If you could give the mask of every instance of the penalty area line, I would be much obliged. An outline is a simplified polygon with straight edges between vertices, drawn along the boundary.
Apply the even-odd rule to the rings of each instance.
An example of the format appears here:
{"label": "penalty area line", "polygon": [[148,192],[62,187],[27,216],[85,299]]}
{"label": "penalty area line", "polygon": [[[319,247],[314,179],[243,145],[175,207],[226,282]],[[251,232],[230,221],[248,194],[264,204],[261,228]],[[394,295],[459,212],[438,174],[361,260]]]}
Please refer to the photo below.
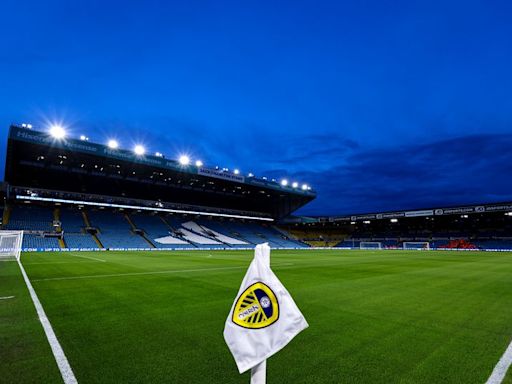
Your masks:
{"label": "penalty area line", "polygon": [[5,300],[14,298],[16,296],[7,296],[3,297],[0,297],[0,300]]}
{"label": "penalty area line", "polygon": [[486,383],[487,384],[498,384],[502,383],[506,375],[508,370],[512,363],[512,340],[506,350],[498,362]]}
{"label": "penalty area line", "polygon": [[19,259],[18,263],[32,300],[36,309],[37,314],[49,343],[56,362],[63,380],[65,384],[77,384],[76,378],[60,344],[56,336],[49,320],[35,291]]}

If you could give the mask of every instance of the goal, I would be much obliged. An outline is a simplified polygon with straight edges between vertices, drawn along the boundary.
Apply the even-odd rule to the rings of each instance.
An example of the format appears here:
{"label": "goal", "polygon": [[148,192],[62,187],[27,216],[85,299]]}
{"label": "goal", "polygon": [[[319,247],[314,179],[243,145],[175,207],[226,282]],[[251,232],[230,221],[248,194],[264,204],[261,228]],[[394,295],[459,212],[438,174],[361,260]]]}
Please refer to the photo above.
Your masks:
{"label": "goal", "polygon": [[23,231],[14,231],[0,230],[0,260],[4,260],[13,259],[19,260],[20,259],[22,244],[23,235]]}
{"label": "goal", "polygon": [[364,250],[375,249],[382,249],[382,243],[380,242],[360,242],[360,249],[366,249]]}
{"label": "goal", "polygon": [[406,250],[430,250],[430,243],[428,242],[404,242],[403,245],[403,249]]}

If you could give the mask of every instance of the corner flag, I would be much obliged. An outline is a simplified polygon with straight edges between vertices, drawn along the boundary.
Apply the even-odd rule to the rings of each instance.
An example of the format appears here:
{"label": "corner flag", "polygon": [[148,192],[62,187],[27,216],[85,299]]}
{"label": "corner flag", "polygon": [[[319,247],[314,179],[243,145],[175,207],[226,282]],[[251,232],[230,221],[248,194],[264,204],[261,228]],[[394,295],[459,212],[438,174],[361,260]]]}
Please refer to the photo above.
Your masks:
{"label": "corner flag", "polygon": [[[270,248],[266,242],[265,244],[256,245],[254,258],[247,271],[225,324],[224,335],[225,340],[236,362],[239,372],[242,373],[263,363],[259,368],[258,377],[263,369],[263,383],[264,379],[265,360],[283,348],[299,333],[309,325],[288,292],[270,268]],[[253,379],[255,374],[255,369],[253,369]]]}

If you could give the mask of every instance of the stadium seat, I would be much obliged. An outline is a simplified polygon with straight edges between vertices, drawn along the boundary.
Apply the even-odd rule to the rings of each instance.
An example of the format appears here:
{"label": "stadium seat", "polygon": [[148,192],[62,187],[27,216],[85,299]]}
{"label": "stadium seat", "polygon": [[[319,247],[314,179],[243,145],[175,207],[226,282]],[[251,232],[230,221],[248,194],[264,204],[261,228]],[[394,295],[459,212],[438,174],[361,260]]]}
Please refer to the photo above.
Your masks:
{"label": "stadium seat", "polygon": [[92,210],[87,212],[91,225],[99,230],[97,236],[103,246],[110,249],[145,248],[149,248],[150,246],[144,239],[143,237],[135,233],[131,230],[129,222],[126,219],[121,213],[101,210]]}
{"label": "stadium seat", "polygon": [[136,228],[142,230],[152,243],[158,248],[185,248],[194,247],[194,246],[182,238],[177,237],[166,222],[158,215],[144,214],[140,214],[131,214],[130,217]]}
{"label": "stadium seat", "polygon": [[53,225],[53,212],[52,208],[24,205],[18,205],[12,208],[9,221],[7,225],[4,225],[4,229],[13,230],[22,230],[45,231],[50,232],[54,230]]}
{"label": "stadium seat", "polygon": [[31,249],[36,249],[40,250],[49,249],[58,249],[60,248],[58,240],[56,237],[44,237],[39,235],[31,234],[24,234],[23,238],[22,247],[24,250]]}

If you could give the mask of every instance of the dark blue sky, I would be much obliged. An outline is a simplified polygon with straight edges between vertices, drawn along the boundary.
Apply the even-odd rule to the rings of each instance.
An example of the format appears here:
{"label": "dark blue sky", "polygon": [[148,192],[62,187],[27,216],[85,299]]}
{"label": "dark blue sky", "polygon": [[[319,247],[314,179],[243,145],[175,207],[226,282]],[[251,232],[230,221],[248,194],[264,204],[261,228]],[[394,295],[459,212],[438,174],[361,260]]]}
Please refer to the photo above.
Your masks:
{"label": "dark blue sky", "polygon": [[0,42],[0,127],[2,163],[5,156],[5,139],[10,122],[30,122],[43,128],[48,121],[62,121],[76,136],[84,132],[93,141],[102,142],[115,135],[126,148],[138,141],[171,157],[185,151],[209,164],[240,168],[243,172],[310,183],[318,192],[317,200],[298,212],[304,214],[337,214],[483,202],[512,200],[512,2],[504,1],[383,2],[379,1],[286,1],[280,2],[172,1],[6,1],[1,3]]}

